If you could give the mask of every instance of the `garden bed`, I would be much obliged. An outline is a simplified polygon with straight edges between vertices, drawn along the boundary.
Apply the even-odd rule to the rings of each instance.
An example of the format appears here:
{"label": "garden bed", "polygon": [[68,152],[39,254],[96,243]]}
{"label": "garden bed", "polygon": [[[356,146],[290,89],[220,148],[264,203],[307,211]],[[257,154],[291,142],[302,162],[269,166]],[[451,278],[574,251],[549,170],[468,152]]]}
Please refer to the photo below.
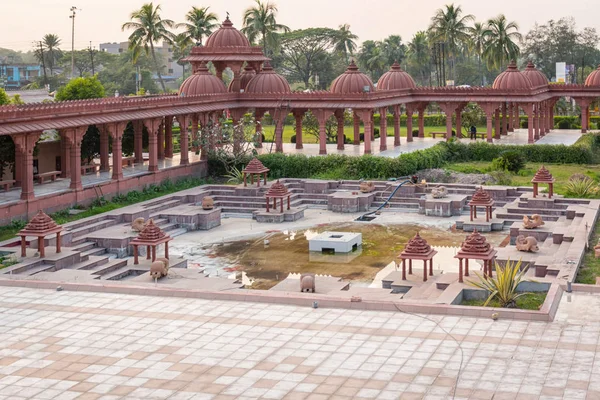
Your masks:
{"label": "garden bed", "polygon": [[[532,310],[539,310],[543,304],[547,296],[547,292],[540,292],[538,293],[528,293],[518,298],[516,302],[517,304],[517,309]],[[484,299],[472,299],[463,301],[460,305],[470,306],[474,306],[483,307],[486,300]],[[494,299],[490,301],[486,307],[493,308],[499,308],[500,306],[498,301]]]}

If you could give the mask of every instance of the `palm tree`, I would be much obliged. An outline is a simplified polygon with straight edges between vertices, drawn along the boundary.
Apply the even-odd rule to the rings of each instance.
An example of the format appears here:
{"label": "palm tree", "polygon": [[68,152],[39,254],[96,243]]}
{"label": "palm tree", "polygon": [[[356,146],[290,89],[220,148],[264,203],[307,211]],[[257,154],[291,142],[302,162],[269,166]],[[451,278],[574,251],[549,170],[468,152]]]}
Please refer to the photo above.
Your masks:
{"label": "palm tree", "polygon": [[196,43],[201,43],[203,38],[210,35],[217,26],[217,15],[208,11],[210,7],[200,7],[202,8],[193,7],[186,15],[185,18],[187,22],[178,24],[175,26],[178,28],[183,27],[188,37]]}
{"label": "palm tree", "polygon": [[487,25],[483,24],[484,23],[475,22],[472,28],[470,28],[470,47],[471,51],[477,55],[478,61],[479,74],[481,75],[481,86],[485,85],[484,84],[484,77],[482,73],[482,60],[485,49],[491,33]]}
{"label": "palm tree", "polygon": [[427,82],[426,76],[431,77],[430,70],[430,55],[428,38],[426,32],[421,31],[416,33],[408,44],[408,48],[407,53],[410,65],[414,66],[419,72],[421,76],[421,84],[426,86]]}
{"label": "palm tree", "polygon": [[278,11],[276,5],[269,2],[264,2],[260,0],[255,0],[256,5],[247,9],[244,13],[243,18],[243,27],[241,30],[248,38],[252,43],[260,36],[262,40],[263,50],[266,56],[268,46],[274,46],[277,42],[277,34],[281,32],[289,32],[290,30],[287,26],[276,23],[276,14]]}
{"label": "palm tree", "polygon": [[388,63],[388,57],[383,46],[381,42],[378,42],[376,47],[374,48],[370,58],[367,61],[367,67],[370,72],[371,70],[371,76],[375,82],[383,73],[383,71]]}
{"label": "palm tree", "polygon": [[402,39],[400,35],[391,35],[382,41],[380,46],[387,60],[386,63],[391,66],[395,62],[401,63],[405,56],[406,50],[406,46],[402,43]]}
{"label": "palm tree", "polygon": [[166,93],[166,88],[161,73],[162,66],[159,64],[153,43],[157,43],[161,40],[167,43],[172,43],[173,39],[173,34],[166,28],[173,28],[175,25],[173,21],[161,18],[160,15],[161,8],[158,4],[155,8],[151,2],[143,5],[140,9],[131,13],[130,18],[132,22],[127,22],[122,25],[122,30],[130,29],[134,30],[129,37],[129,47],[134,53],[134,63],[143,49],[146,54],[151,54],[155,65],[155,68],[162,88]]}
{"label": "palm tree", "polygon": [[47,66],[50,70],[50,74],[52,77],[54,67],[56,63],[62,56],[62,52],[59,48],[61,41],[57,34],[46,34],[43,38],[42,42],[46,52],[45,55],[45,62]]}
{"label": "palm tree", "polygon": [[194,42],[188,32],[181,32],[183,33],[176,34],[173,39],[173,57],[178,60],[177,63],[182,66],[183,74],[182,72],[182,77],[185,78],[185,63],[181,62],[180,60],[188,55],[191,47],[194,43]]}
{"label": "palm tree", "polygon": [[450,74],[454,79],[454,65],[456,56],[465,48],[469,41],[469,30],[468,23],[474,19],[474,15],[463,15],[462,7],[451,4],[445,6],[445,8],[437,10],[431,21],[430,30],[431,40],[434,42],[444,42],[446,44],[450,58]]}
{"label": "palm tree", "polygon": [[336,31],[334,39],[333,38],[335,52],[336,51],[344,54],[345,60],[348,65],[349,59],[348,55],[352,56],[356,50],[357,46],[355,41],[359,37],[350,31],[350,24],[345,24],[339,26],[338,30]]}
{"label": "palm tree", "polygon": [[483,54],[487,61],[488,67],[502,68],[509,61],[517,58],[520,53],[520,49],[516,41],[522,41],[522,36],[518,31],[519,27],[517,23],[513,21],[509,22],[503,14],[500,15],[488,21],[489,39],[486,44],[485,49]]}
{"label": "palm tree", "polygon": [[359,52],[358,51],[357,58],[358,62],[362,69],[371,72],[372,78],[375,72],[369,68],[371,64],[369,61],[374,57],[376,50],[378,46],[378,42],[371,40],[367,40],[363,42]]}

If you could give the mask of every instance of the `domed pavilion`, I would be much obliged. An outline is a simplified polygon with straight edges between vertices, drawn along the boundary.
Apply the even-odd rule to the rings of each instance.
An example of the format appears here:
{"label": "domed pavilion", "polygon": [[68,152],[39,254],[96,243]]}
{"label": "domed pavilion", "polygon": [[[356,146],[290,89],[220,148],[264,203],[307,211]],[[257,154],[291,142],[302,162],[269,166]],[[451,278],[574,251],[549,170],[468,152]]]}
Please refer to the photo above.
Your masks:
{"label": "domed pavilion", "polygon": [[541,166],[539,170],[536,173],[534,177],[531,181],[533,185],[533,196],[535,199],[538,195],[538,187],[540,183],[544,183],[548,184],[548,198],[552,199],[553,193],[553,185],[555,180],[549,170],[546,169],[545,166]]}
{"label": "domed pavilion", "polygon": [[204,62],[202,62],[193,74],[186,79],[179,88],[179,96],[191,96],[211,94],[226,93],[227,90],[222,80],[219,79],[214,75],[210,73]]}
{"label": "domed pavilion", "polygon": [[427,241],[420,236],[418,231],[415,236],[408,242],[404,249],[398,257],[402,263],[402,280],[406,280],[406,260],[408,260],[409,274],[412,274],[412,260],[421,260],[424,262],[423,281],[426,282],[428,275],[433,277],[433,257],[438,253],[427,242]]}
{"label": "domed pavilion", "polygon": [[470,259],[483,261],[483,273],[484,277],[488,276],[492,277],[493,269],[493,262],[497,252],[490,243],[488,243],[485,237],[476,230],[474,230],[461,245],[461,248],[455,256],[455,258],[459,259],[459,282],[463,283],[463,259],[465,262],[465,276],[469,276],[469,261]]}
{"label": "domed pavilion", "polygon": [[598,68],[591,72],[588,76],[585,81],[585,86],[590,86],[588,87],[596,86],[600,86],[600,66],[599,64]]}
{"label": "domed pavilion", "polygon": [[336,94],[356,94],[367,93],[375,91],[375,88],[370,78],[365,74],[361,72],[353,60],[352,60],[346,71],[339,76],[331,83],[329,91]]}

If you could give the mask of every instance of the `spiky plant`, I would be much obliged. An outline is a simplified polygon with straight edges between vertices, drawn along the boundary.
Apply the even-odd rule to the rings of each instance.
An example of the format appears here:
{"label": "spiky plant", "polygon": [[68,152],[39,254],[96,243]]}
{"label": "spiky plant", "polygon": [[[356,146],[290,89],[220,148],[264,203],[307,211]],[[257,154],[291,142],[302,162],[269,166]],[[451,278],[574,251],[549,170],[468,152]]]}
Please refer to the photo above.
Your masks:
{"label": "spiky plant", "polygon": [[517,288],[521,282],[527,281],[524,277],[528,268],[521,270],[522,261],[514,262],[508,260],[505,266],[503,267],[496,263],[496,277],[484,276],[477,273],[478,281],[469,281],[468,283],[473,286],[487,291],[489,295],[483,306],[485,307],[494,299],[498,300],[502,308],[516,308],[516,299],[528,293],[517,293]]}

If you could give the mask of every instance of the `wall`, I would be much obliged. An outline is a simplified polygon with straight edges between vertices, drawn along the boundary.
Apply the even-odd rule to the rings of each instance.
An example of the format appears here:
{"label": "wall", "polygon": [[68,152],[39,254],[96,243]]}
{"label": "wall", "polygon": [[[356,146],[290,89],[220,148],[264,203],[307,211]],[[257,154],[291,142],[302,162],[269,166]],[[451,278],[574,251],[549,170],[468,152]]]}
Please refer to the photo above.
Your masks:
{"label": "wall", "polygon": [[118,181],[107,181],[91,187],[87,187],[78,192],[71,190],[56,194],[36,198],[29,201],[21,201],[0,206],[0,225],[7,224],[16,219],[30,219],[41,209],[48,213],[52,213],[78,204],[83,205],[88,205],[99,196],[109,199],[118,194],[125,194],[134,190],[140,190],[145,186],[152,184],[158,184],[167,179],[175,181],[191,175],[201,177],[207,176],[207,163],[203,161],[186,166],[180,166],[162,170],[156,173],[149,173],[128,178]]}
{"label": "wall", "polygon": [[38,143],[37,148],[37,154],[33,159],[38,161],[38,173],[48,172],[57,170],[56,159],[57,156],[60,156],[60,141],[54,141],[50,142],[42,142]]}

